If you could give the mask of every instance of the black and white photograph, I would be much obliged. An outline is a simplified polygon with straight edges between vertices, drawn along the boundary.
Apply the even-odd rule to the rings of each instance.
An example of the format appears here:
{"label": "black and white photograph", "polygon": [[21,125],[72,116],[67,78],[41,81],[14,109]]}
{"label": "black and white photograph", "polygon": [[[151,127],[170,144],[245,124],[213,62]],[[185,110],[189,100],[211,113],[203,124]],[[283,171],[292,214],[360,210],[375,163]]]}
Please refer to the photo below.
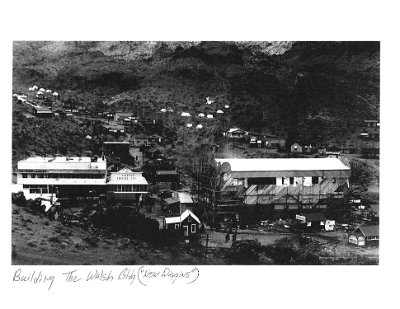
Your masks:
{"label": "black and white photograph", "polygon": [[380,41],[13,41],[12,143],[12,265],[19,265],[282,265],[379,265],[380,57]]}
{"label": "black and white photograph", "polygon": [[1,285],[4,307],[23,308],[124,308],[170,308],[180,306],[196,308],[379,308],[396,301],[399,266],[397,186],[398,182],[398,82],[400,41],[396,40],[399,26],[397,5],[366,0],[323,2],[317,0],[257,1],[217,0],[89,1],[13,0],[0,3],[2,37],[0,49],[2,120],[1,234]]}

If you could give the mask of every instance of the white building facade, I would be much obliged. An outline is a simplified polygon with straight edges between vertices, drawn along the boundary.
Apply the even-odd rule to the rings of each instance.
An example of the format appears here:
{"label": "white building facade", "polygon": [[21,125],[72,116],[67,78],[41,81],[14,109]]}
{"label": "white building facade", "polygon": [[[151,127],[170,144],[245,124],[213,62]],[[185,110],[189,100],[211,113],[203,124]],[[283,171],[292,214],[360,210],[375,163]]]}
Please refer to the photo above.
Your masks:
{"label": "white building facade", "polygon": [[58,193],[77,195],[85,191],[95,190],[99,191],[104,190],[107,175],[106,162],[105,158],[75,157],[31,157],[18,162],[17,179],[17,185],[24,194],[27,199],[33,199],[37,198],[52,199],[57,197]]}
{"label": "white building facade", "polygon": [[107,199],[110,200],[123,201],[138,202],[142,201],[143,195],[148,194],[148,184],[147,180],[143,177],[141,172],[134,172],[128,169],[129,168],[125,168],[119,171],[111,173],[109,182],[107,184]]}

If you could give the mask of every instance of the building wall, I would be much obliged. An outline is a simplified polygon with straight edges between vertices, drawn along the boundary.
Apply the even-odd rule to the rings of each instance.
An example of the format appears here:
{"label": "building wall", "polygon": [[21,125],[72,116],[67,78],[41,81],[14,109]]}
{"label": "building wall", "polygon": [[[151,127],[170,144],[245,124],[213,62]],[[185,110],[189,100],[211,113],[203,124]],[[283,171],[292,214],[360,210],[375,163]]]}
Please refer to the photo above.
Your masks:
{"label": "building wall", "polygon": [[106,195],[108,200],[114,200],[138,202],[142,201],[143,195],[147,193],[139,192],[119,192],[107,191]]}

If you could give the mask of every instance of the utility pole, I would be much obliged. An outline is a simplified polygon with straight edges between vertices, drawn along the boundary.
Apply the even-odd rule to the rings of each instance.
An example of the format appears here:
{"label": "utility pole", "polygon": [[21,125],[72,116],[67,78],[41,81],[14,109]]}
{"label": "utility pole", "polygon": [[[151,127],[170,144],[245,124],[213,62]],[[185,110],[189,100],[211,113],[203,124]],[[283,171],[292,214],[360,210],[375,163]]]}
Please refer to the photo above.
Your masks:
{"label": "utility pole", "polygon": [[204,263],[206,263],[207,254],[208,248],[209,234],[206,234],[206,245],[204,257]]}

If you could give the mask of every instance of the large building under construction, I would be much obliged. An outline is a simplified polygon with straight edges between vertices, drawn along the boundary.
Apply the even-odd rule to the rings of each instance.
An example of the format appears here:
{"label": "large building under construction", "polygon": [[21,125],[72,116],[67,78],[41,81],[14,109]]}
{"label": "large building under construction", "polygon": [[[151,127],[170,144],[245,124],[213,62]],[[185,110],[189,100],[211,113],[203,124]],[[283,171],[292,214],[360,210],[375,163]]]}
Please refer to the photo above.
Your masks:
{"label": "large building under construction", "polygon": [[220,175],[223,179],[223,184],[219,191],[219,198],[213,207],[215,212],[219,214],[227,214],[238,211],[240,206],[248,208],[257,207],[266,211],[320,209],[325,209],[343,202],[345,194],[349,188],[350,168],[337,158],[274,158],[240,159],[215,159],[221,165],[219,169]]}

